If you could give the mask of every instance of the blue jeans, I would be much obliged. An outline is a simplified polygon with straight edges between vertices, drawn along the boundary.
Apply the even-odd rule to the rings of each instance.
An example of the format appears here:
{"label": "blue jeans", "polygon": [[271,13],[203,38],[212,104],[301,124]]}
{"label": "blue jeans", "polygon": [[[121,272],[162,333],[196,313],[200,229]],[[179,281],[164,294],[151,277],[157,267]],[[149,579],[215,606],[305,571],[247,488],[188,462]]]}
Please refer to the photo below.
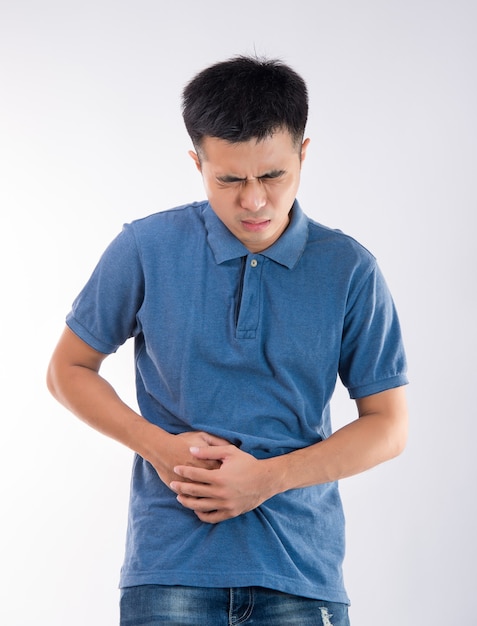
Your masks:
{"label": "blue jeans", "polygon": [[248,626],[349,626],[348,609],[346,604],[328,602],[295,596],[259,587],[227,588],[213,588],[149,585],[125,588],[121,590],[121,626],[237,626],[241,625]]}

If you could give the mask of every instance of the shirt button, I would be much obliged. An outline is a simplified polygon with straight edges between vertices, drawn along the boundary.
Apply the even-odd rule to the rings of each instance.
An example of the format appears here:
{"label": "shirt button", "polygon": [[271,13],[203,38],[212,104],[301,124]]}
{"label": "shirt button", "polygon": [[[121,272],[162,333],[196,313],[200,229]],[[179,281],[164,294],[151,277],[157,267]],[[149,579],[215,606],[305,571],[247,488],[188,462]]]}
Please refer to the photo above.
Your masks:
{"label": "shirt button", "polygon": [[258,264],[258,261],[256,259],[252,259],[250,263],[251,267],[255,268]]}

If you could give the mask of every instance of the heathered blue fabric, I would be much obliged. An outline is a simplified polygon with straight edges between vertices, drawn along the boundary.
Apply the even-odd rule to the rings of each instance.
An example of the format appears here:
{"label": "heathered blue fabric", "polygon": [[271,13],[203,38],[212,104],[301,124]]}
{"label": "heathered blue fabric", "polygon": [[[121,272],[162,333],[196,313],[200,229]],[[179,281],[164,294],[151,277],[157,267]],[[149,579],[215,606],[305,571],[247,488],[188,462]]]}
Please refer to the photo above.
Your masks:
{"label": "heathered blue fabric", "polygon": [[[329,405],[338,374],[353,399],[407,384],[405,358],[394,304],[373,256],[351,237],[310,220],[295,201],[289,227],[274,245],[260,254],[251,254],[218,219],[206,201],[151,215],[128,224],[108,248],[66,318],[69,327],[95,350],[112,353],[131,336],[135,338],[137,397],[142,416],[172,433],[201,429],[225,438],[258,458],[276,456],[321,441],[332,433]],[[344,520],[337,482],[280,493],[249,513],[215,525],[204,523],[177,502],[175,494],[161,482],[151,465],[137,455],[134,460],[126,551],[120,585],[160,584],[222,587],[263,586],[294,594],[338,602],[348,602],[342,576],[344,549]]]}

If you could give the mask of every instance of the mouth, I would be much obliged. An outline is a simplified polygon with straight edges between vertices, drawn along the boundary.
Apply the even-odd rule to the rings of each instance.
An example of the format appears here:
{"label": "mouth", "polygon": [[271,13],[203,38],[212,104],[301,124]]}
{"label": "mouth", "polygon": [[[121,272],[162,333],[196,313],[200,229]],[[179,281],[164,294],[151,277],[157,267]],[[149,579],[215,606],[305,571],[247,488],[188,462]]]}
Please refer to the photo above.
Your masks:
{"label": "mouth", "polygon": [[264,220],[242,220],[241,222],[244,229],[250,232],[260,232],[268,228],[270,222],[269,218]]}

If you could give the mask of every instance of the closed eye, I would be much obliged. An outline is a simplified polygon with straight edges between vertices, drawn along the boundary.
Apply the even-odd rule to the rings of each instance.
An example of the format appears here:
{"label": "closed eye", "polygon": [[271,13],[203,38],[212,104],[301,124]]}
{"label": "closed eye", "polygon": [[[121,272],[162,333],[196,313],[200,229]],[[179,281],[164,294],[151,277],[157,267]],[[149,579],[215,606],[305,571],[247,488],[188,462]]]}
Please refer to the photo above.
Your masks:
{"label": "closed eye", "polygon": [[267,180],[274,179],[282,177],[285,173],[285,170],[273,170],[273,171],[266,173],[259,177],[257,178],[260,180]]}
{"label": "closed eye", "polygon": [[228,175],[224,175],[226,176],[220,176],[216,178],[219,183],[228,184],[245,182],[248,179],[245,179]]}
{"label": "closed eye", "polygon": [[251,178],[242,178],[231,175],[218,176],[216,179],[219,183],[225,184],[244,183],[254,180],[264,181],[276,179],[282,177],[286,173],[285,170],[273,170],[260,176]]}

